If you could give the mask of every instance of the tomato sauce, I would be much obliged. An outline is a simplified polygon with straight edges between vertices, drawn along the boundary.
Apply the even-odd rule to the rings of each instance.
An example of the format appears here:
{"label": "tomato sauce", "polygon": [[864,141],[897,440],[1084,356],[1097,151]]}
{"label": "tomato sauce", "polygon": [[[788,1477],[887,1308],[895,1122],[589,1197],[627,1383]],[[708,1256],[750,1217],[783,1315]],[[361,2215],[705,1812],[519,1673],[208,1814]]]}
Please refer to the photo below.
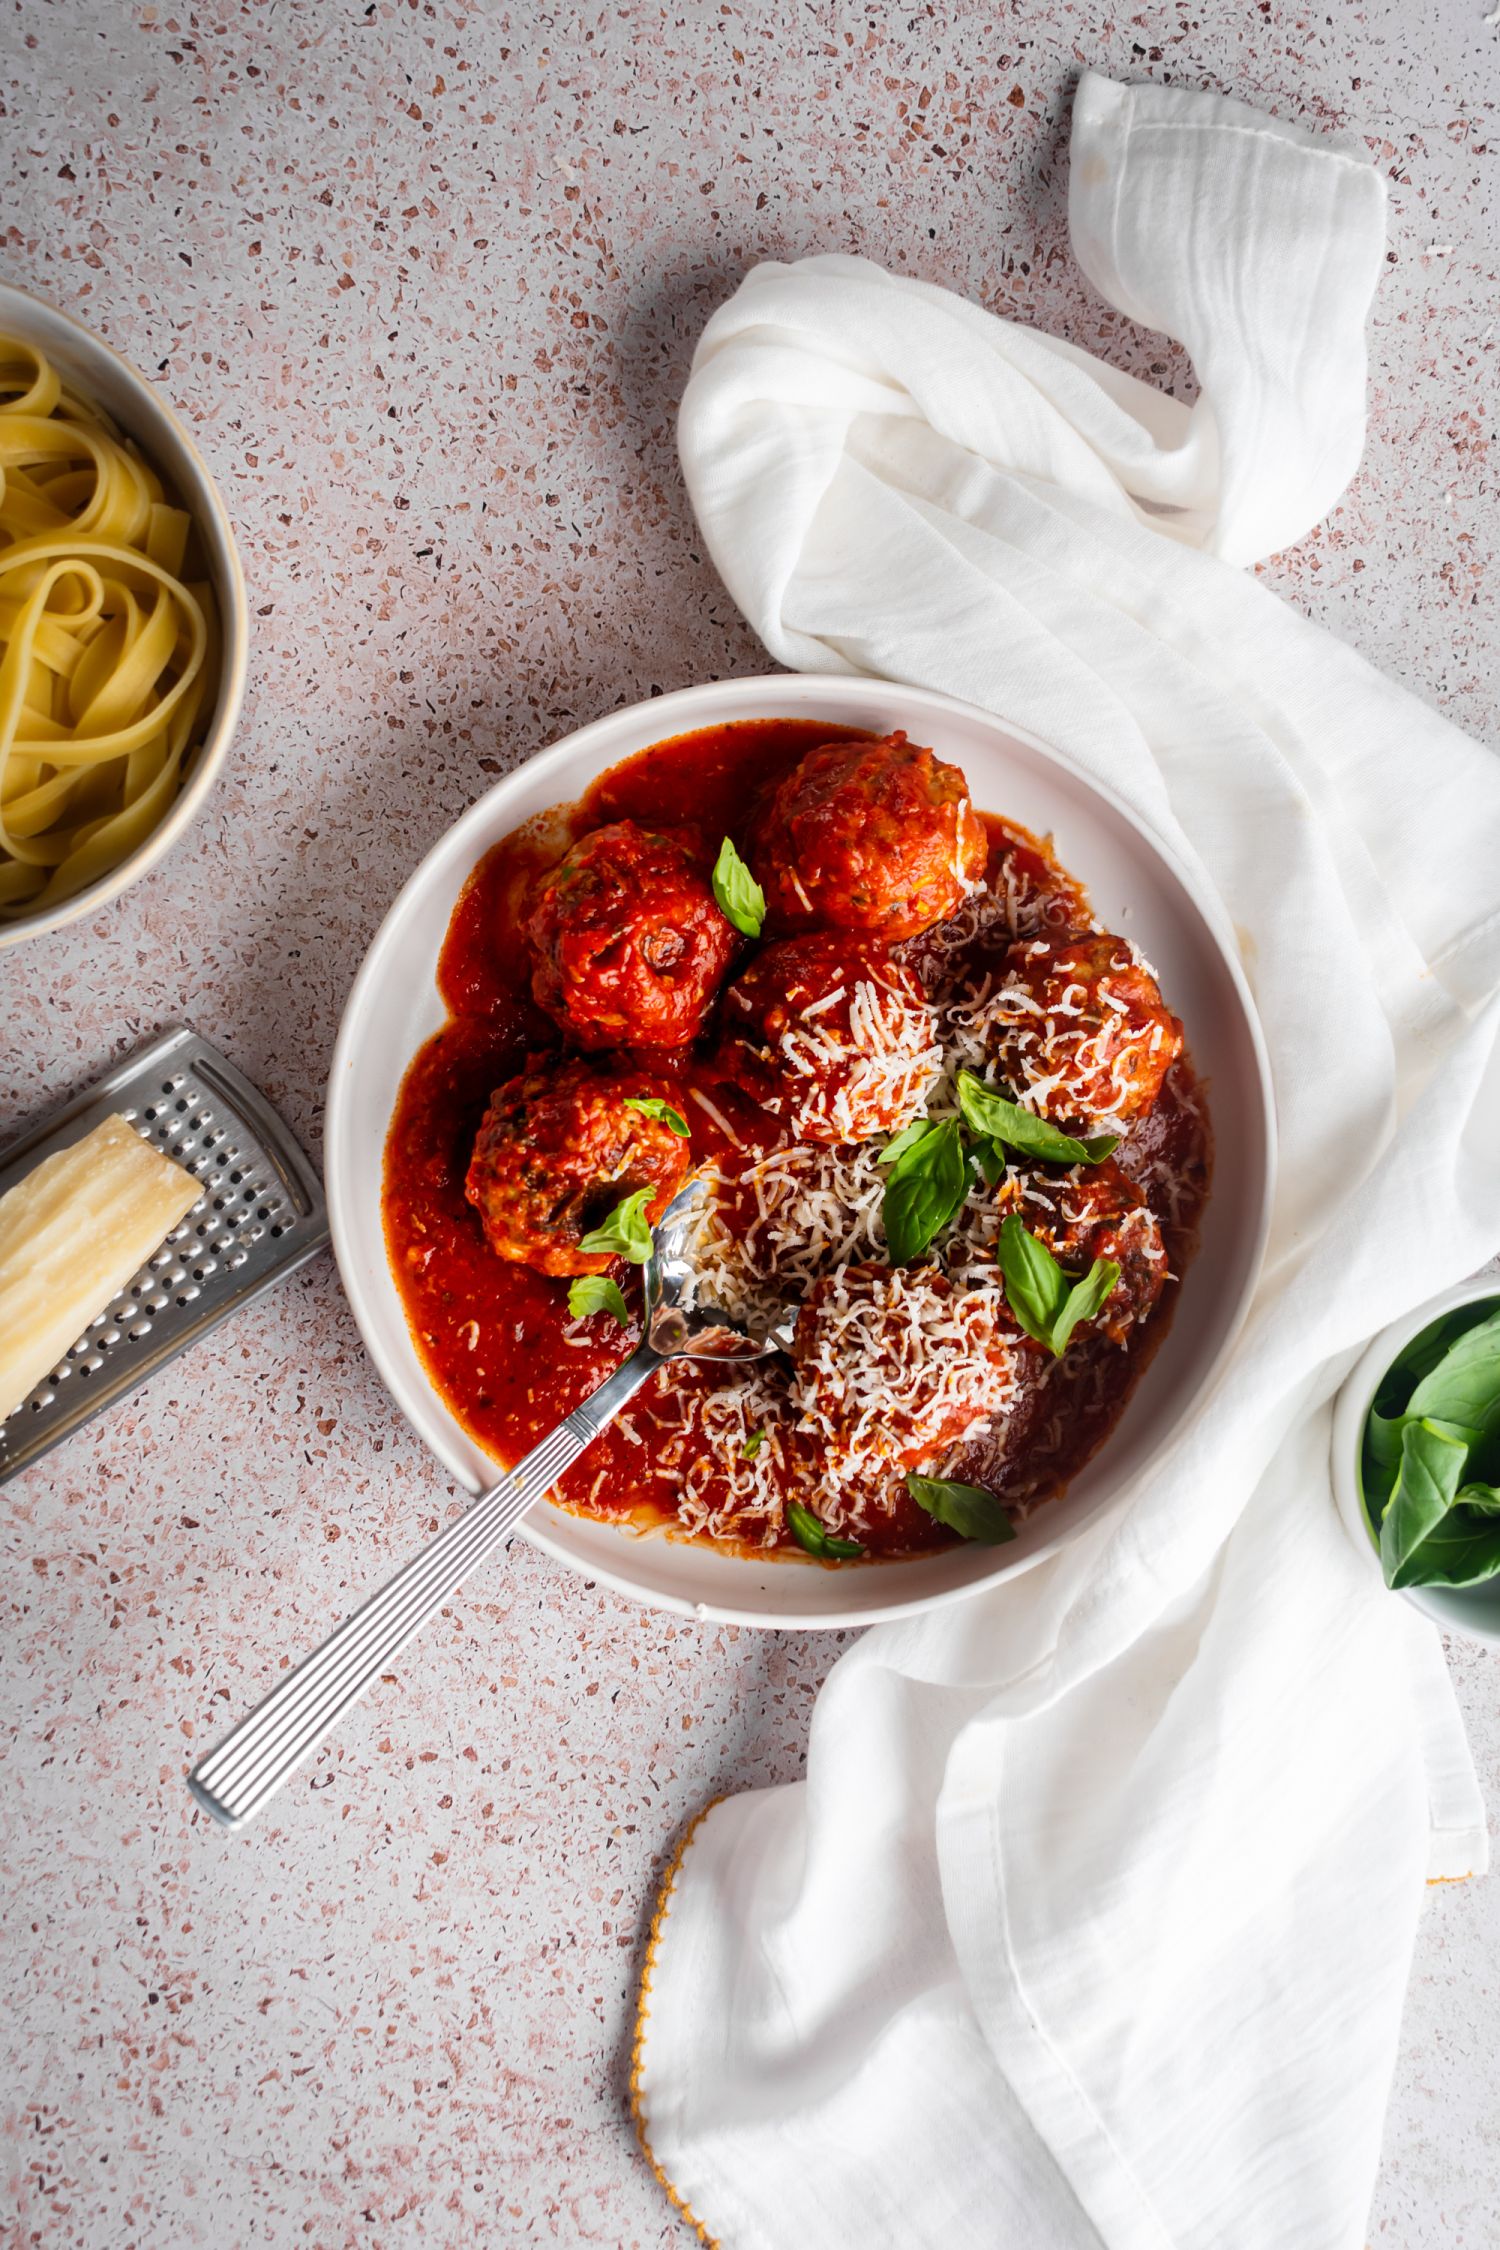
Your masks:
{"label": "tomato sauce", "polygon": [[[559,1031],[530,996],[530,961],[521,928],[529,886],[579,835],[615,819],[699,830],[710,855],[725,832],[744,832],[747,800],[817,744],[862,733],[813,721],[772,719],[701,730],[650,748],[602,775],[576,805],[525,824],[482,858],[458,899],[440,956],[436,981],[450,1019],[416,1056],[403,1083],[385,1148],[384,1212],[388,1252],[417,1348],[442,1396],[477,1441],[502,1463],[514,1463],[624,1361],[639,1338],[638,1326],[579,1341],[567,1310],[567,1284],[494,1257],[463,1191],[469,1156],[492,1091],[534,1055],[559,1049]],[[594,1512],[650,1523],[671,1515],[640,1489],[641,1447],[612,1425],[562,1481],[559,1495]],[[704,1075],[703,1086],[748,1149],[769,1129],[759,1112]],[[693,1105],[694,1157],[722,1156],[728,1144],[707,1112]],[[696,1074],[691,1057],[661,1073],[684,1092]],[[633,1315],[640,1312],[639,1275],[621,1276]]]}
{"label": "tomato sauce", "polygon": [[[403,1082],[386,1142],[383,1201],[388,1254],[418,1352],[441,1395],[479,1444],[499,1462],[513,1464],[624,1361],[639,1341],[640,1279],[635,1268],[620,1272],[633,1320],[628,1331],[604,1316],[576,1323],[567,1312],[568,1285],[493,1255],[463,1191],[469,1156],[492,1091],[534,1056],[559,1050],[558,1029],[530,998],[530,960],[521,927],[529,885],[576,837],[607,822],[629,818],[653,827],[696,831],[698,847],[711,858],[724,834],[744,836],[752,803],[812,746],[863,733],[814,721],[767,718],[698,731],[654,745],[602,775],[579,802],[527,823],[479,861],[454,908],[436,974],[449,1019],[415,1057]],[[642,1528],[675,1523],[671,1478],[655,1496],[648,1417],[660,1376],[563,1478],[554,1496],[577,1510]],[[1169,1168],[1193,1182],[1168,1241],[1175,1274],[1190,1251],[1208,1167],[1206,1131],[1185,1064],[1178,1064],[1159,1108],[1131,1140],[1131,1170]],[[686,1053],[662,1071],[660,1054],[651,1063],[691,1110],[693,1156],[738,1170],[775,1139],[777,1127]],[[1048,1448],[1043,1430],[1032,1430],[1026,1482],[1036,1494],[1058,1488],[1107,1432],[1169,1316],[1165,1303],[1136,1349],[1112,1352],[1107,1393],[1083,1370],[1067,1445]],[[993,867],[1007,850],[1012,866],[1082,919],[1087,903],[1037,838],[988,815]],[[904,1506],[866,1542],[872,1554],[948,1544],[950,1537],[915,1507]],[[987,1458],[975,1470],[1004,1494],[1013,1483],[1005,1463]],[[732,1128],[732,1143],[694,1093],[695,1087]],[[711,1388],[712,1373],[688,1378]]]}

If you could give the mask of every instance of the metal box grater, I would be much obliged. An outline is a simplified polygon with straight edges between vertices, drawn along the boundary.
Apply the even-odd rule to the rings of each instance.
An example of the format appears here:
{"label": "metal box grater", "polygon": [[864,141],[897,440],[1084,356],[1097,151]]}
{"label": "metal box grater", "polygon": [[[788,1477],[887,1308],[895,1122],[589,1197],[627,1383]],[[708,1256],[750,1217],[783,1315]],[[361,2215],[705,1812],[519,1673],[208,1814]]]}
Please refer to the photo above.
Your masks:
{"label": "metal box grater", "polygon": [[109,1115],[118,1115],[197,1177],[204,1192],[180,1225],[34,1391],[0,1425],[0,1484],[98,1412],[119,1401],[180,1353],[315,1255],[330,1239],[326,1210],[318,1174],[273,1108],[241,1073],[193,1030],[178,1026],[138,1051],[0,1156],[0,1195],[17,1183],[39,1160],[81,1138]]}

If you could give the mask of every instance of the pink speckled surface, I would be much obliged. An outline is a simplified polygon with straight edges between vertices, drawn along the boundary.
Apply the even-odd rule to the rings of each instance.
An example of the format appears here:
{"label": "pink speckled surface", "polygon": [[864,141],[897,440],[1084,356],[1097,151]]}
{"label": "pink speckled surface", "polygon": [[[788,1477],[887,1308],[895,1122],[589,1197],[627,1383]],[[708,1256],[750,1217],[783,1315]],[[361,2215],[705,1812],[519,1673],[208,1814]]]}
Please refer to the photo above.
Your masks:
{"label": "pink speckled surface", "polygon": [[[324,1071],[351,974],[395,886],[488,777],[608,706],[763,660],[699,552],[673,461],[671,418],[695,332],[755,258],[850,248],[954,286],[1165,381],[1184,379],[1180,354],[1106,313],[1068,263],[1064,238],[1066,96],[1079,63],[1223,87],[1282,113],[1362,128],[1392,186],[1391,259],[1372,327],[1372,435],[1365,468],[1333,520],[1266,573],[1273,584],[1476,731],[1497,737],[1495,137],[1500,39],[1477,0],[1443,0],[1416,32],[1407,0],[1179,4],[1113,20],[1073,5],[486,9],[236,0],[211,8],[22,0],[0,59],[3,274],[83,317],[159,378],[193,423],[241,533],[256,632],[249,711],[224,786],[165,869],[84,926],[0,957],[4,1118],[33,1115],[155,1026],[185,1014],[261,1081],[316,1148]],[[306,1648],[431,1525],[447,1488],[388,1406],[325,1261],[5,1492],[3,2185],[3,2238],[57,2249],[189,2245],[675,2244],[688,2238],[633,2149],[623,2088],[633,1981],[653,1881],[678,1828],[711,1794],[798,1772],[809,1705],[840,1637],[763,1638],[637,1613],[520,1546],[407,1655],[400,1675],[247,1839],[226,1840],[189,1807],[180,1771],[286,1654]],[[1500,2240],[1500,1885],[1436,1892],[1425,1923],[1370,2240],[1405,2250]],[[1453,1657],[1486,1783],[1500,1785],[1500,1658],[1457,1646]]]}

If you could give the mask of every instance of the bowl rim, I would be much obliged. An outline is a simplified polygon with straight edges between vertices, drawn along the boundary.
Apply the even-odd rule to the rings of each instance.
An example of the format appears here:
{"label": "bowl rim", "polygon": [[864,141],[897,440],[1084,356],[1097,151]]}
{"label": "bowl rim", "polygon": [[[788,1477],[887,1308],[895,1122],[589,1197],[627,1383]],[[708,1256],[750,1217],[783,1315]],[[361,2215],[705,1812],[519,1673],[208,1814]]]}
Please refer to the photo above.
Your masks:
{"label": "bowl rim", "polygon": [[[1382,1378],[1402,1349],[1436,1319],[1463,1306],[1489,1299],[1500,1309],[1500,1268],[1491,1267],[1447,1288],[1391,1322],[1367,1343],[1337,1392],[1329,1440],[1331,1480],[1338,1513],[1353,1544],[1384,1585],[1377,1539],[1365,1506],[1359,1472],[1365,1422]],[[1500,1623],[1493,1628],[1477,1617],[1470,1621],[1466,1599],[1479,1588],[1387,1588],[1445,1629],[1500,1648]]]}
{"label": "bowl rim", "polygon": [[[1061,1529],[1016,1561],[1005,1575],[1019,1575],[1052,1557],[1080,1532],[1118,1513],[1186,1438],[1226,1378],[1258,1285],[1270,1231],[1278,1159],[1275,1102],[1268,1050],[1228,915],[1214,892],[1169,842],[1111,788],[1050,742],[993,711],[940,691],[855,673],[771,671],[692,685],[613,709],[552,742],[490,785],[431,845],[398,890],[373,934],[347,996],[330,1064],[325,1110],[324,1175],[332,1244],[344,1291],[360,1335],[394,1406],[456,1484],[476,1494],[483,1488],[448,1460],[414,1423],[404,1402],[408,1375],[389,1358],[354,1268],[352,1247],[358,1222],[352,1187],[338,1162],[345,1143],[345,1089],[352,1081],[350,1058],[383,968],[383,957],[410,899],[440,856],[461,857],[461,840],[483,826],[496,798],[509,791],[523,772],[534,782],[633,718],[649,716],[653,731],[643,748],[691,730],[692,725],[765,715],[769,695],[782,681],[845,696],[864,686],[879,688],[939,718],[958,713],[1001,731],[1062,770],[1108,806],[1174,874],[1203,921],[1237,994],[1254,1061],[1265,1156],[1248,1257],[1236,1302],[1191,1407],[1157,1440],[1131,1477],[1082,1524]],[[517,1527],[531,1543],[574,1572],[647,1607],[701,1620],[781,1631],[849,1630],[907,1618],[982,1594],[1000,1582],[995,1575],[897,1600],[872,1599],[855,1610],[780,1615],[648,1589],[594,1557],[585,1566],[550,1534],[546,1508],[531,1509]],[[693,715],[709,696],[748,707],[702,722]],[[635,753],[622,748],[610,764]]]}
{"label": "bowl rim", "polygon": [[[12,283],[0,281],[0,325],[29,340],[28,321],[61,326],[76,343],[80,357],[96,356],[111,362],[142,406],[142,421],[164,429],[195,471],[201,488],[192,505],[179,493],[200,532],[222,610],[219,690],[214,713],[187,779],[161,820],[130,854],[84,889],[42,913],[0,923],[0,948],[57,931],[114,899],[161,862],[196,817],[220,775],[243,709],[248,673],[249,607],[243,568],[227,509],[202,453],[178,412],[133,362],[70,311]],[[132,423],[126,428],[155,468],[162,466],[144,430]]]}

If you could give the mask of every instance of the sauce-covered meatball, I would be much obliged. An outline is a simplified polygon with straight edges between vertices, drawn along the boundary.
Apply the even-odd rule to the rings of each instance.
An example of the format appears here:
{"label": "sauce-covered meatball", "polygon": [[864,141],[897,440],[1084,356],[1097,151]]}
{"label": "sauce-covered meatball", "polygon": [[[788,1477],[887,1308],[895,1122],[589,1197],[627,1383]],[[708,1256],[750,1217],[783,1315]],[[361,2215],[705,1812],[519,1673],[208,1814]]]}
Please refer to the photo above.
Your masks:
{"label": "sauce-covered meatball", "polygon": [[1084,1274],[1097,1258],[1118,1264],[1120,1277],[1098,1316],[1074,1330],[1075,1339],[1096,1334],[1115,1344],[1125,1344],[1132,1330],[1153,1310],[1168,1276],[1168,1260],[1159,1224],[1138,1187],[1112,1158],[1096,1166],[1046,1166],[1010,1173],[997,1190],[1002,1216],[1013,1214],[1044,1244],[1068,1274]]}
{"label": "sauce-covered meatball", "polygon": [[914,936],[951,915],[985,871],[989,842],[960,770],[897,733],[875,742],[836,742],[810,750],[772,792],[751,856],[774,926],[788,930],[825,926],[866,931],[890,943]]}
{"label": "sauce-covered meatball", "polygon": [[997,1071],[1021,1104],[1065,1128],[1123,1128],[1153,1108],[1164,1078],[1182,1050],[1182,1025],[1166,1008],[1153,975],[1131,946],[1119,937],[1100,934],[1059,941],[1036,938],[1013,945],[1001,965],[999,986],[983,1010],[988,1046]]}
{"label": "sauce-covered meatball", "polygon": [[929,1462],[1012,1407],[1037,1351],[1020,1332],[998,1290],[959,1288],[937,1267],[896,1268],[870,1263],[839,1267],[815,1283],[803,1301],[792,1346],[795,1369],[791,1398],[799,1432],[818,1446],[828,1477],[885,1477]]}
{"label": "sauce-covered meatball", "polygon": [[613,1260],[606,1254],[581,1252],[579,1244],[625,1197],[644,1188],[653,1190],[645,1215],[654,1224],[680,1186],[687,1172],[687,1143],[667,1125],[630,1102],[664,1097],[663,1087],[641,1073],[609,1073],[583,1060],[559,1063],[550,1059],[536,1062],[495,1091],[477,1137],[465,1184],[466,1197],[479,1213],[488,1245],[501,1257],[553,1276],[607,1271]]}
{"label": "sauce-covered meatball", "polygon": [[536,957],[532,982],[536,1000],[578,1044],[593,1049],[636,1044],[682,1046],[697,1036],[738,944],[737,933],[718,907],[708,880],[683,841],[625,820],[585,834],[536,886],[525,930]]}
{"label": "sauce-covered meatball", "polygon": [[775,943],[760,951],[725,993],[718,1065],[723,1075],[804,1140],[848,1144],[901,1129],[918,1114],[943,1065],[934,1012],[917,978],[875,940],[824,931]]}

